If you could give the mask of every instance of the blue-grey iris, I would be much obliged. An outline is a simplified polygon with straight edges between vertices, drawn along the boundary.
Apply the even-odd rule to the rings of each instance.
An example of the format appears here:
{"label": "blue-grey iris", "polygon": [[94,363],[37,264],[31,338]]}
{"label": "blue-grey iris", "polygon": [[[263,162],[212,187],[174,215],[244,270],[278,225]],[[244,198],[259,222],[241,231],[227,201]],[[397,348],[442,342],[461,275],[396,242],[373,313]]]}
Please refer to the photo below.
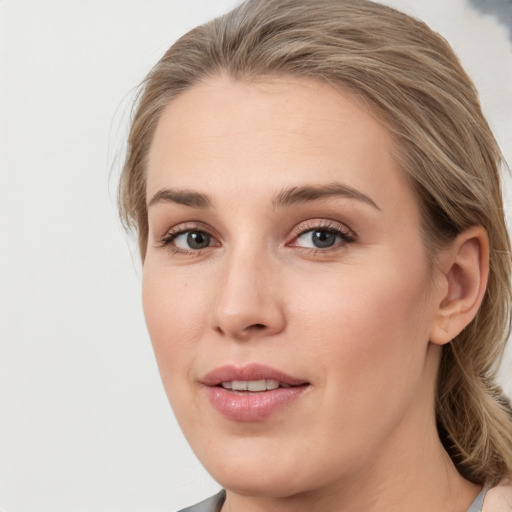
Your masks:
{"label": "blue-grey iris", "polygon": [[336,241],[336,234],[325,231],[314,231],[312,234],[312,241],[314,245],[318,248],[326,248],[330,247],[334,245]]}
{"label": "blue-grey iris", "polygon": [[202,249],[208,247],[210,244],[211,237],[206,233],[198,231],[193,231],[187,234],[187,242],[188,246],[192,249]]}

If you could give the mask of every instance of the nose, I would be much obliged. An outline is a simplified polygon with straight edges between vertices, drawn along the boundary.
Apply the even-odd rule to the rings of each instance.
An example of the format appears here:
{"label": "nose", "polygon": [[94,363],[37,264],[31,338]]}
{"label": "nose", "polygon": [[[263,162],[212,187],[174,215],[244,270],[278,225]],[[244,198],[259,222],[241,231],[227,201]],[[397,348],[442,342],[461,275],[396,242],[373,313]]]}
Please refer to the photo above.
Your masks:
{"label": "nose", "polygon": [[278,271],[263,255],[245,254],[234,255],[223,262],[224,270],[222,277],[219,281],[212,311],[212,328],[222,335],[241,341],[272,336],[283,331],[286,324],[285,313],[281,299],[279,287]]}

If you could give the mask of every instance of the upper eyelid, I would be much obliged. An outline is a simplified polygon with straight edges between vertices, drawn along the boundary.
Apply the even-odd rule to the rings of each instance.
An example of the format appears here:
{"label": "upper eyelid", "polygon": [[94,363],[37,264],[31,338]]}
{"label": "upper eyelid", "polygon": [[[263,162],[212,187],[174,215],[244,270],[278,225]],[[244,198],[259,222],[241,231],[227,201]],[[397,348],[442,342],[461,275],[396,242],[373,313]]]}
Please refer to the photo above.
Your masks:
{"label": "upper eyelid", "polygon": [[355,238],[357,238],[355,231],[346,224],[342,222],[329,219],[312,219],[300,223],[296,225],[293,229],[295,236],[298,236],[312,230],[327,230],[340,231],[344,233],[349,234]]}
{"label": "upper eyelid", "polygon": [[204,232],[216,238],[217,236],[212,228],[206,224],[202,222],[198,221],[186,221],[188,222],[181,223],[171,227],[165,230],[163,237],[167,236],[170,234],[176,234],[178,235],[190,231],[199,231]]}

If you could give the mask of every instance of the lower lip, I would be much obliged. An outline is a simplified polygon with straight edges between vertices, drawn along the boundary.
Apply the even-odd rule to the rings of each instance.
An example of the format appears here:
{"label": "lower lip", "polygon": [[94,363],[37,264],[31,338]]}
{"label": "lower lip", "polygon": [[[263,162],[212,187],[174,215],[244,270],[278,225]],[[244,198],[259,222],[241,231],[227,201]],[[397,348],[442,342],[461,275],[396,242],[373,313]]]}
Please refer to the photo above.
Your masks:
{"label": "lower lip", "polygon": [[215,409],[228,419],[241,422],[252,422],[263,421],[298,398],[305,390],[308,386],[305,385],[288,388],[280,388],[273,390],[253,393],[245,392],[235,392],[219,387],[205,387],[210,400]]}

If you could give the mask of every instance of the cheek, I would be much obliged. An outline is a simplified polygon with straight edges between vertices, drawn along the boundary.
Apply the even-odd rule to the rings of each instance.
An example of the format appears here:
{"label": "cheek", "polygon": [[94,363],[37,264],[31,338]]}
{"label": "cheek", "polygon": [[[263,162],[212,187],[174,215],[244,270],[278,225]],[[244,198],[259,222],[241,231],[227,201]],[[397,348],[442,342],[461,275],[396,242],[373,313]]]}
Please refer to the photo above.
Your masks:
{"label": "cheek", "polygon": [[143,275],[142,294],[144,313],[148,330],[164,385],[168,392],[172,389],[171,380],[183,380],[184,374],[188,379],[188,373],[196,352],[199,339],[204,331],[207,317],[207,308],[204,298],[204,293],[200,293],[186,280],[175,280],[164,272],[155,272],[146,264]]}
{"label": "cheek", "polygon": [[314,290],[295,294],[303,299],[297,306],[297,318],[302,318],[301,327],[303,334],[307,331],[306,339],[318,364],[324,365],[325,375],[335,366],[339,369],[338,378],[347,380],[345,384],[352,392],[373,384],[377,385],[385,378],[391,381],[396,380],[397,370],[401,374],[414,367],[417,371],[423,360],[427,346],[430,320],[427,295],[428,277],[423,267],[409,263],[388,262],[384,256],[378,265],[364,267],[364,271],[353,268],[345,268],[337,275],[332,275],[320,280]]}
{"label": "cheek", "polygon": [[[327,427],[322,435],[334,454],[336,445],[341,460],[346,460],[348,446],[359,447],[352,454],[355,463],[364,456],[365,450],[374,450],[392,431],[419,397],[426,385],[424,372],[428,343],[427,301],[424,288],[426,277],[422,271],[410,272],[404,267],[387,265],[386,271],[366,267],[365,272],[359,272],[354,268],[326,280],[316,290],[323,289],[321,293],[304,293],[296,315],[296,335],[309,349],[301,356],[315,369],[314,374],[319,377],[318,388],[322,390],[316,405],[317,415]],[[348,444],[338,444],[341,431]]]}

